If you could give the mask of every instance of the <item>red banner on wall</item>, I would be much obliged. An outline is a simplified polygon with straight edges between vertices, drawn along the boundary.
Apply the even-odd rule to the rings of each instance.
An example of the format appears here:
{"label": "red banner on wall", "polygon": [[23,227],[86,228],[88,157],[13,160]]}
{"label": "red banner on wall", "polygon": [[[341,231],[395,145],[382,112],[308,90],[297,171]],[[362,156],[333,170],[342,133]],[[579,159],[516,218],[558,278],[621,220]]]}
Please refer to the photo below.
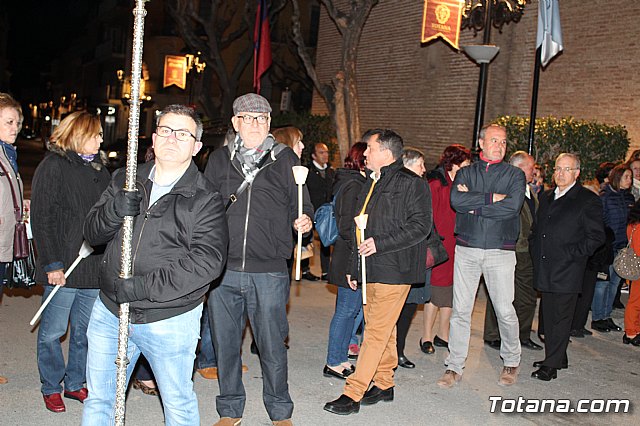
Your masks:
{"label": "red banner on wall", "polygon": [[165,57],[163,87],[169,86],[173,84],[184,90],[186,87],[187,65],[187,58],[184,56],[175,56],[167,55]]}
{"label": "red banner on wall", "polygon": [[461,18],[464,1],[452,0],[424,0],[424,6],[423,25],[421,42],[426,43],[436,38],[441,37],[453,47],[459,51],[459,39]]}

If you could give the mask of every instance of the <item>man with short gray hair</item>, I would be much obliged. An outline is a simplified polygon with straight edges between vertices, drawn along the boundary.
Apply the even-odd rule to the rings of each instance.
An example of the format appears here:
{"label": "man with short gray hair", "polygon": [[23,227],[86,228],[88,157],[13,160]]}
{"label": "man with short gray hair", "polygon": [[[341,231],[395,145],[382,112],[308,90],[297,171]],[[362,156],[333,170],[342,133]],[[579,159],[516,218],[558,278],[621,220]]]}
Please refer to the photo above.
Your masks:
{"label": "man with short gray hair", "polygon": [[[533,174],[535,166],[535,159],[525,151],[515,151],[508,160],[510,164],[521,169],[524,173],[526,181],[524,202],[520,212],[520,233],[515,247],[516,258],[514,292],[514,299],[513,303],[518,319],[519,325],[521,346],[533,350],[542,350],[542,346],[532,341],[530,337],[532,322],[534,318],[537,299],[537,293],[533,286],[533,267],[529,249],[529,238],[535,219],[536,210],[538,203],[537,197],[530,188],[529,183],[533,181]],[[500,349],[501,341],[495,312],[491,301],[487,299],[487,307],[485,312],[484,333],[484,340],[486,344],[495,349]]]}
{"label": "man with short gray hair", "polygon": [[216,191],[220,191],[227,208],[226,214],[230,237],[227,264],[220,283],[213,288],[208,305],[208,310],[212,323],[214,348],[218,359],[218,371],[220,394],[216,399],[217,411],[221,418],[215,425],[234,426],[240,424],[245,405],[246,395],[242,380],[241,346],[246,314],[249,319],[259,353],[263,380],[263,400],[271,421],[276,425],[290,425],[293,405],[288,388],[288,372],[285,339],[289,333],[285,307],[289,297],[290,281],[287,263],[293,252],[293,232],[299,230],[305,233],[311,232],[313,209],[305,186],[303,215],[298,217],[298,193],[292,170],[293,166],[299,165],[299,159],[292,149],[276,142],[269,132],[271,107],[265,97],[250,93],[239,97],[234,101],[232,123],[237,134],[232,142],[212,153],[204,173]]}

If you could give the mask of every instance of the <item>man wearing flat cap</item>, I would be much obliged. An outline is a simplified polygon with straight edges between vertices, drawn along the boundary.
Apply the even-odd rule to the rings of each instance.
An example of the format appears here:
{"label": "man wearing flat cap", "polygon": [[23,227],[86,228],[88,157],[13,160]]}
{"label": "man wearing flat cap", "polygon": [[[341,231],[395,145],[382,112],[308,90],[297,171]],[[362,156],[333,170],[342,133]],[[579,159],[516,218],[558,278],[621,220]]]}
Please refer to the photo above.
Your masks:
{"label": "man wearing flat cap", "polygon": [[234,101],[232,123],[237,134],[233,142],[211,154],[204,174],[222,195],[226,206],[229,231],[228,262],[220,283],[211,292],[208,308],[212,319],[214,347],[218,358],[218,370],[220,394],[216,399],[217,411],[221,418],[217,425],[240,425],[245,404],[246,396],[242,381],[241,344],[246,315],[249,319],[259,353],[263,378],[263,400],[271,421],[276,425],[290,425],[293,405],[288,389],[287,353],[284,342],[288,332],[286,309],[290,289],[287,261],[293,253],[293,231],[311,232],[313,209],[306,187],[304,191],[303,216],[297,217],[297,189],[291,168],[299,164],[299,159],[291,148],[276,142],[269,132],[271,107],[266,99],[259,95],[251,93],[239,97]]}

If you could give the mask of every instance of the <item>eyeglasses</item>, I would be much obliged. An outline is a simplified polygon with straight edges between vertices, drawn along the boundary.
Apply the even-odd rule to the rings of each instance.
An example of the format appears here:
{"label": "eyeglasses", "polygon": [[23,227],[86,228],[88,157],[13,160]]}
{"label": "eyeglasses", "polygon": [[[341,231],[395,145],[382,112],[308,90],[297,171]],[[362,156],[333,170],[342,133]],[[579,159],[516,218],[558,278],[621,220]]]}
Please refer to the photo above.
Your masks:
{"label": "eyeglasses", "polygon": [[568,172],[576,170],[579,170],[579,168],[563,167],[556,167],[552,170],[554,170],[554,173],[560,173],[564,172],[568,173]]}
{"label": "eyeglasses", "polygon": [[156,129],[156,134],[162,137],[167,138],[173,134],[175,135],[175,139],[182,142],[185,142],[189,140],[189,138],[193,138],[195,141],[196,137],[193,134],[186,130],[181,129],[177,130],[171,128],[167,126],[158,126]]}
{"label": "eyeglasses", "polygon": [[254,120],[259,124],[265,124],[268,122],[269,116],[265,115],[254,116],[250,115],[237,115],[238,118],[242,119],[243,123],[246,124],[252,124]]}

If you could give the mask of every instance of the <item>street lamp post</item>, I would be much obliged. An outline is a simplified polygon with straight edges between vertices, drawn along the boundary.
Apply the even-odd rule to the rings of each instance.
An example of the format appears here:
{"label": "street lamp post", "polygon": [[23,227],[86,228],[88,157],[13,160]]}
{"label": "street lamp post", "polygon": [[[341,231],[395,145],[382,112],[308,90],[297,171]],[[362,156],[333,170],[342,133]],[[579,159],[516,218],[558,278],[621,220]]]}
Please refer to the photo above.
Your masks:
{"label": "street lamp post", "polygon": [[480,71],[476,101],[472,147],[472,153],[477,154],[479,150],[478,142],[480,130],[483,124],[486,99],[486,90],[489,64],[499,51],[499,47],[490,44],[492,25],[501,31],[503,26],[511,22],[518,22],[523,14],[525,4],[530,0],[486,0],[482,2],[475,0],[466,0],[462,18],[461,28],[472,28],[475,33],[483,29],[483,45],[462,46],[466,54],[480,65]]}

